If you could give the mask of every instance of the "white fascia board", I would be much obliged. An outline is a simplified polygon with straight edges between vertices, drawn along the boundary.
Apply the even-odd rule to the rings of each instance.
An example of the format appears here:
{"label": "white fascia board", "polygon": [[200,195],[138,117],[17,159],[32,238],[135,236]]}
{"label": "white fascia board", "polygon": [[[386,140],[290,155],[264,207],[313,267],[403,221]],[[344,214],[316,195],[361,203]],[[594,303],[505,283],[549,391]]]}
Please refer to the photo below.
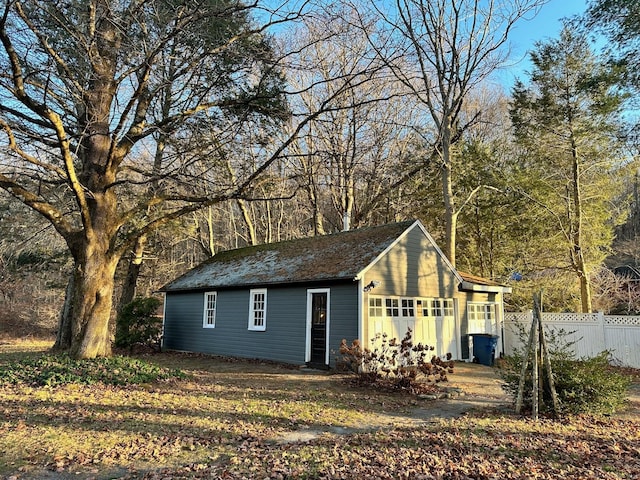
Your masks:
{"label": "white fascia board", "polygon": [[485,285],[478,284],[465,281],[462,281],[460,286],[461,290],[466,291],[480,292],[487,293],[511,293],[512,288],[507,286]]}

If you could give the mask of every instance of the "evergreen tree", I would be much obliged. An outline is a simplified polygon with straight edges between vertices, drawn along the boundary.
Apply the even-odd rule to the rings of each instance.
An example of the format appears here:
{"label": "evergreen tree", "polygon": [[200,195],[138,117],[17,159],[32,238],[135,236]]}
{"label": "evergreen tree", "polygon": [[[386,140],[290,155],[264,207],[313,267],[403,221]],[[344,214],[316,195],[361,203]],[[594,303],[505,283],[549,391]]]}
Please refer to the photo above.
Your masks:
{"label": "evergreen tree", "polygon": [[584,20],[584,27],[589,30],[594,28],[605,36],[609,42],[607,49],[613,60],[623,67],[627,67],[625,72],[629,84],[640,88],[640,70],[636,67],[640,62],[640,0],[590,0]]}
{"label": "evergreen tree", "polygon": [[593,53],[586,38],[565,26],[558,39],[536,44],[536,49],[531,55],[533,66],[529,85],[518,82],[514,88],[511,114],[516,139],[523,151],[519,161],[530,185],[535,181],[536,187],[523,193],[531,200],[531,207],[539,211],[538,221],[547,227],[547,238],[555,238],[555,267],[564,268],[572,272],[579,281],[581,309],[585,312],[592,311],[591,290],[589,275],[592,267],[601,263],[611,245],[616,219],[611,218],[610,202],[616,190],[612,173],[618,158],[618,134],[623,97],[616,88],[617,77],[609,66]]}

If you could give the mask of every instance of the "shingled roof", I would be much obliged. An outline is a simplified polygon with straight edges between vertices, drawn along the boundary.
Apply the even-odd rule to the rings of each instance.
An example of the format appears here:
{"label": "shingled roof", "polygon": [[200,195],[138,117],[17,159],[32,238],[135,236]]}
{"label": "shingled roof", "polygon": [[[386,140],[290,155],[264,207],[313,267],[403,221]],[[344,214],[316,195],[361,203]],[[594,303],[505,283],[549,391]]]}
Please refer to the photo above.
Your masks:
{"label": "shingled roof", "polygon": [[352,280],[390,246],[404,232],[417,222],[408,221],[326,235],[242,248],[220,252],[198,266],[163,287],[160,291],[182,291],[215,288],[283,284],[335,280]]}

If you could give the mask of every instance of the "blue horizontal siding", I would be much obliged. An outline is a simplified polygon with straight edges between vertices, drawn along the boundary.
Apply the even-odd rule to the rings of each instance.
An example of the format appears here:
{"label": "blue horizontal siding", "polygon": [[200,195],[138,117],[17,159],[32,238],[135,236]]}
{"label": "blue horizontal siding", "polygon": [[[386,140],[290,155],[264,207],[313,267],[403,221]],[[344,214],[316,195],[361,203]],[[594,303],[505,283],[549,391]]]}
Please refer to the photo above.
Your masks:
{"label": "blue horizontal siding", "polygon": [[330,293],[330,324],[329,343],[328,347],[330,354],[330,363],[334,364],[336,358],[339,354],[340,343],[344,338],[350,344],[353,340],[358,338],[358,293],[357,284],[350,284],[348,285],[341,285],[332,287]]}
{"label": "blue horizontal siding", "polygon": [[[248,329],[249,303],[249,289],[221,290],[217,292],[217,306],[215,328],[203,328],[204,292],[166,293],[164,337],[164,345],[166,349],[271,360],[295,364],[305,363],[307,306],[307,287],[302,287],[267,288],[266,331],[252,331]],[[342,338],[352,339],[357,337],[358,330],[357,301],[357,289],[355,284],[331,286],[330,338],[328,348],[337,351]]]}

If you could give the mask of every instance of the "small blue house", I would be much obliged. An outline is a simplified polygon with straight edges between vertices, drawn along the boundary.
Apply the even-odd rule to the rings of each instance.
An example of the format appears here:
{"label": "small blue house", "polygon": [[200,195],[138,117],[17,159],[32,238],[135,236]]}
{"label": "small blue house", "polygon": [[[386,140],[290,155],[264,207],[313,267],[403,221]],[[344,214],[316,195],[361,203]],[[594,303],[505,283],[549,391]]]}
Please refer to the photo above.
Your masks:
{"label": "small blue house", "polygon": [[410,327],[415,341],[434,346],[438,355],[449,353],[456,359],[469,358],[468,333],[500,333],[503,315],[503,295],[509,288],[481,278],[459,272],[454,268],[419,221],[408,221],[327,235],[236,249],[219,253],[162,288],[165,295],[163,326],[163,345],[165,349],[264,359],[318,367],[331,366],[342,339],[359,339],[363,345],[370,345],[373,338],[384,332],[401,339]]}

